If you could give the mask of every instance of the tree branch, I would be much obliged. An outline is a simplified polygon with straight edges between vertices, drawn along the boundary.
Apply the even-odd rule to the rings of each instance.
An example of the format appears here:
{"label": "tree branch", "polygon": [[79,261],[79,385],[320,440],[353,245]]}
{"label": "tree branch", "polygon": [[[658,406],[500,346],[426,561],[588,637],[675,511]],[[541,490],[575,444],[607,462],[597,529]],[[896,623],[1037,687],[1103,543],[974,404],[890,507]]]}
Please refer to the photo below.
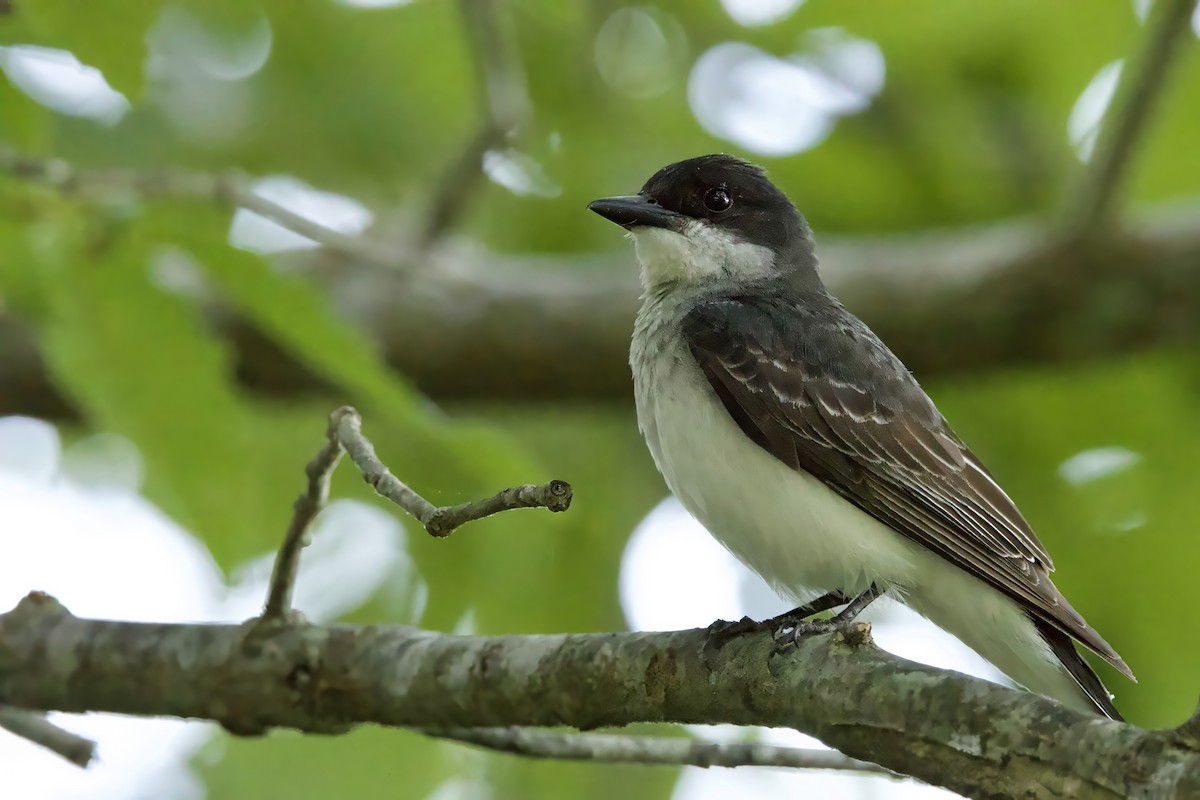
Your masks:
{"label": "tree branch", "polygon": [[262,619],[271,620],[285,620],[292,609],[292,597],[299,566],[300,553],[310,542],[309,526],[328,502],[330,480],[333,472],[345,451],[337,434],[337,427],[345,410],[339,409],[330,416],[326,434],[327,443],[306,466],[305,471],[308,481],[307,489],[295,500],[293,517],[276,558],[269,584],[268,595]]}
{"label": "tree branch", "polygon": [[629,736],[606,733],[562,733],[532,728],[424,728],[420,733],[505,753],[514,753],[518,756],[619,764],[663,764],[677,766],[773,766],[790,769],[834,770],[900,776],[875,764],[844,756],[837,751],[798,747],[783,747],[746,742],[727,744],[687,739],[668,739],[663,736]]}
{"label": "tree branch", "polygon": [[448,536],[464,524],[501,512],[521,508],[546,508],[554,513],[569,509],[573,494],[571,485],[558,479],[544,485],[526,485],[506,489],[491,497],[447,507],[434,506],[394,476],[377,456],[373,446],[361,432],[361,415],[351,406],[342,406],[330,414],[326,435],[328,441],[306,467],[307,489],[294,503],[294,513],[274,565],[262,619],[271,622],[286,621],[291,613],[291,601],[302,549],[309,543],[309,526],[327,503],[330,479],[343,454],[347,453],[362,472],[364,479],[382,496],[398,505],[420,521],[430,535],[441,538]]}
{"label": "tree branch", "polygon": [[[1104,248],[1065,245],[1058,230],[1033,220],[1011,221],[963,229],[877,237],[821,237],[818,250],[826,283],[922,377],[1015,364],[1063,362],[1200,339],[1200,229],[1195,224],[1197,204],[1192,202],[1137,216],[1119,230],[1107,231]],[[640,292],[630,252],[575,258],[498,255],[447,242],[425,253],[420,268],[395,269],[412,258],[404,249],[343,235],[327,239],[311,229],[298,230],[327,246],[319,250],[280,256],[286,268],[321,284],[340,313],[360,326],[377,342],[390,363],[435,397],[620,398],[628,397],[628,342]],[[92,192],[132,191],[149,194],[227,198],[213,177],[180,172],[157,176],[141,172],[75,170],[60,161],[22,158],[0,148],[0,171],[69,191]],[[0,405],[6,411],[62,416],[71,406],[55,392],[26,327],[0,308]],[[321,382],[250,324],[226,313],[214,314],[239,352],[239,375],[250,384],[277,395],[312,389]],[[271,210],[250,198],[258,214]]]}
{"label": "tree branch", "polygon": [[473,728],[421,729],[424,734],[493,750],[535,758],[600,762],[692,766],[704,768],[751,766],[846,771],[900,776],[875,764],[850,758],[836,751],[775,746],[757,743],[714,743],[662,737],[579,733],[570,734],[519,727],[502,728]]}
{"label": "tree branch", "polygon": [[970,795],[1017,797],[1162,795],[1200,790],[1200,748],[1195,747],[1194,723],[1161,734],[1066,709],[1051,700],[905,661],[873,648],[867,624],[853,623],[833,634],[801,640],[793,651],[781,652],[769,632],[716,640],[702,630],[662,633],[479,637],[450,636],[402,626],[312,626],[290,611],[291,587],[309,525],[326,501],[330,476],[344,449],[376,488],[439,532],[522,501],[522,489],[450,509],[437,509],[405,486],[378,460],[354,409],[342,406],[330,415],[326,444],[307,467],[308,489],[300,498],[274,573],[265,615],[241,625],[153,624],[78,619],[52,597],[34,591],[0,619],[0,706],[13,708],[22,733],[50,743],[52,731],[27,714],[35,711],[100,712],[212,719],[239,735],[258,735],[275,726],[334,735],[366,722],[416,728],[438,735],[532,756],[667,763],[781,763],[861,768],[842,759],[747,747],[725,747],[634,737],[525,732],[514,727],[564,725],[583,729],[643,722],[725,723],[791,727],[817,737],[849,756]]}
{"label": "tree branch", "polygon": [[504,489],[492,497],[451,506],[438,507],[430,503],[392,474],[377,456],[373,446],[361,433],[361,418],[353,408],[343,407],[331,415],[331,430],[335,432],[338,441],[361,471],[365,480],[382,496],[398,505],[420,521],[430,535],[441,538],[448,536],[464,524],[505,511],[523,508],[545,508],[552,512],[562,512],[569,508],[573,495],[572,487],[564,481],[555,480],[543,485],[525,485]]}
{"label": "tree branch", "polygon": [[1138,138],[1148,125],[1156,102],[1165,88],[1167,74],[1187,35],[1196,0],[1157,0],[1151,4],[1145,33],[1135,54],[1125,65],[1113,97],[1104,116],[1092,156],[1071,194],[1063,216],[1063,230],[1068,240],[1081,240],[1095,236],[1109,223],[1124,179],[1129,172]]}
{"label": "tree branch", "polygon": [[247,177],[239,172],[204,173],[175,170],[156,172],[125,170],[79,170],[60,158],[36,159],[18,153],[0,142],[0,171],[16,177],[56,188],[65,193],[91,196],[133,191],[141,198],[182,197],[209,199],[249,210],[317,243],[329,250],[378,267],[394,267],[405,255],[394,247],[385,247],[363,237],[347,235],[316,222],[254,192]]}
{"label": "tree branch", "polygon": [[0,706],[0,727],[15,735],[22,737],[51,751],[77,766],[86,768],[95,757],[96,742],[63,729],[48,721],[43,714],[23,709]]}
{"label": "tree branch", "polygon": [[523,124],[529,113],[529,100],[519,61],[508,38],[503,33],[497,0],[460,0],[459,9],[465,30],[472,43],[480,99],[479,103],[481,120],[478,129],[443,177],[417,242],[422,249],[429,248],[458,218],[483,177],[482,162],[487,151],[499,146]]}
{"label": "tree branch", "polygon": [[35,593],[0,618],[0,703],[31,709],[175,716],[216,720],[236,734],[259,734],[274,726],[332,734],[362,723],[424,728],[568,725],[584,729],[641,722],[726,723],[791,727],[814,736],[845,753],[968,795],[994,798],[1184,796],[1200,790],[1200,753],[1174,736],[1071,711],[1048,699],[899,659],[873,647],[860,624],[857,636],[827,635],[806,640],[786,655],[776,654],[769,634],[748,634],[717,648],[703,630],[661,633],[476,637],[443,635],[400,626],[366,626],[146,624],[76,618],[47,596]]}

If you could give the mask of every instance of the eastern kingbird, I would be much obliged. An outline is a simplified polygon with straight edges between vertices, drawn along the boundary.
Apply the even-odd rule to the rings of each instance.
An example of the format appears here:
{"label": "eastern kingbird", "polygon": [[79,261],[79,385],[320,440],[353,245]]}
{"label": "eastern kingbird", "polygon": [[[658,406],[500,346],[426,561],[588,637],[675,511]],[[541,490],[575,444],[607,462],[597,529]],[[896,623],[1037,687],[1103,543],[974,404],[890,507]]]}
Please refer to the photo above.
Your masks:
{"label": "eastern kingbird", "polygon": [[1071,706],[1121,719],[1106,689],[1072,644],[1077,639],[1133,680],[1125,661],[1076,612],[1049,579],[1054,563],[1014,504],[948,424],[900,360],[860,321],[827,292],[818,274],[812,232],[800,213],[759,167],[727,155],[709,155],[669,165],[652,176],[638,194],[597,200],[588,208],[625,228],[635,244],[644,292],[632,339],[631,356],[639,424],[660,472],[678,499],[718,540],[783,595],[797,601],[823,591],[827,594],[776,621],[797,636],[830,629],[831,623],[801,621],[801,616],[846,604],[834,624],[846,622],[878,595],[887,593],[954,635],[1021,685]]}

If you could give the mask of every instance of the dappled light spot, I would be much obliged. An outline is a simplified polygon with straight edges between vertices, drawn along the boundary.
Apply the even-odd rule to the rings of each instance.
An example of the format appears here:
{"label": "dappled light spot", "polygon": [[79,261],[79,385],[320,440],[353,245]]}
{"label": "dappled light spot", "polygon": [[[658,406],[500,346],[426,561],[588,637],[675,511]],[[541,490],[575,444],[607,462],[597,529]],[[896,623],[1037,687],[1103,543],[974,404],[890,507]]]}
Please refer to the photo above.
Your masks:
{"label": "dappled light spot", "polygon": [[[252,192],[324,227],[345,234],[359,234],[373,222],[373,215],[364,205],[348,197],[315,189],[308,184],[294,177],[281,175],[262,178],[254,184]],[[257,253],[264,254],[317,247],[317,242],[245,208],[240,208],[234,214],[229,233],[229,243],[235,247]]]}
{"label": "dappled light spot", "polygon": [[1082,451],[1069,458],[1057,467],[1059,474],[1062,479],[1074,485],[1079,485],[1092,482],[1104,477],[1128,470],[1141,462],[1142,458],[1140,454],[1119,446],[1112,446]]}
{"label": "dappled light spot", "polygon": [[[45,436],[27,473],[0,471],[0,604],[6,611],[31,589],[47,590],[76,614],[105,618],[150,621],[179,621],[216,618],[224,585],[219,571],[205,548],[152,505],[135,494],[82,490],[65,472],[46,477]],[[81,716],[54,714],[53,722],[99,742],[99,760],[85,771],[11,736],[0,737],[0,763],[5,764],[4,786],[16,796],[45,798],[108,798],[120,800],[144,797],[145,786],[153,786],[158,797],[204,798],[204,787],[187,763],[212,735],[216,726],[164,719],[139,719],[101,714]],[[10,418],[0,420],[0,455],[20,449],[30,454],[28,432],[21,433]],[[52,463],[60,463],[55,431]]]}
{"label": "dappled light spot", "polygon": [[196,300],[209,299],[213,294],[213,288],[203,268],[189,252],[173,246],[164,246],[155,251],[149,262],[149,277],[155,286],[167,293]]}
{"label": "dappled light spot", "polygon": [[29,417],[9,416],[0,418],[0,474],[7,472],[21,477],[30,482],[44,483],[49,481],[59,470],[61,442],[57,429],[49,423]]}
{"label": "dappled light spot", "polygon": [[99,70],[81,63],[75,55],[67,51],[32,45],[0,46],[0,68],[14,86],[36,102],[59,113],[86,118],[107,126],[115,125],[130,110],[131,104],[124,95],[112,88]]}
{"label": "dappled light spot", "polygon": [[144,475],[143,459],[135,444],[127,437],[111,433],[99,433],[84,438],[69,446],[63,454],[62,471],[64,477],[83,489],[136,493],[141,487]]}
{"label": "dappled light spot", "polygon": [[1116,520],[1112,523],[1113,530],[1119,533],[1124,533],[1131,532],[1145,526],[1148,521],[1147,515],[1143,512],[1136,512],[1124,518]]}
{"label": "dappled light spot", "polygon": [[678,81],[683,67],[687,48],[687,37],[677,20],[659,9],[648,7],[632,7],[617,10],[604,22],[596,36],[594,51],[595,63],[600,76],[609,86],[632,97],[647,98],[662,94]]}
{"label": "dappled light spot", "polygon": [[1124,59],[1119,59],[1101,68],[1078,98],[1069,116],[1067,126],[1069,139],[1081,161],[1088,162],[1094,148],[1104,114],[1113,97],[1124,63]]}
{"label": "dappled light spot", "polygon": [[[424,609],[427,590],[414,562],[403,547],[404,532],[394,515],[374,506],[357,501],[339,500],[331,503],[317,519],[311,534],[311,544],[305,549],[296,582],[293,605],[312,621],[324,624],[364,604],[382,587],[389,585],[399,591],[392,604],[399,623],[417,624]],[[266,553],[236,569],[232,576],[233,585],[224,601],[223,615],[232,619],[248,618],[260,612],[275,557],[275,553]]]}
{"label": "dappled light spot", "polygon": [[369,9],[386,8],[404,6],[413,2],[413,0],[337,0],[340,4],[348,6]]}
{"label": "dappled light spot", "polygon": [[259,16],[258,20],[240,30],[215,30],[179,6],[166,7],[148,36],[149,52],[146,68],[148,74],[154,76],[179,70],[191,70],[221,81],[237,81],[245,79],[259,72],[266,63],[272,49],[273,35],[271,25],[265,16]]}
{"label": "dappled light spot", "polygon": [[784,20],[802,6],[806,0],[721,0],[722,5],[731,18],[740,25],[750,27],[770,25]]}
{"label": "dappled light spot", "polygon": [[145,68],[150,95],[179,135],[191,140],[217,142],[227,140],[243,129],[252,111],[252,94],[243,81],[259,72],[268,60],[273,40],[272,28],[265,17],[240,30],[213,30],[196,17],[179,7],[170,6],[164,9],[147,36],[148,53]]}
{"label": "dappled light spot", "polygon": [[898,781],[885,776],[845,774],[830,772],[770,768],[712,769],[685,767],[671,796],[672,800],[729,800],[733,798],[834,798],[842,800],[960,800],[961,796],[951,791],[911,781]]}
{"label": "dappled light spot", "polygon": [[[455,753],[460,768],[467,767],[466,771],[478,773],[482,776],[475,778],[452,777],[439,784],[431,793],[426,796],[426,800],[493,800],[495,795],[488,781],[482,775],[488,768],[483,753],[470,753],[468,749],[450,742],[443,742],[443,749],[450,751],[459,751],[467,753],[466,757]],[[470,759],[472,763],[468,765],[462,762],[466,759]]]}
{"label": "dappled light spot", "polygon": [[[122,620],[165,622],[239,622],[260,613],[274,553],[266,553],[235,572],[236,580],[229,585],[205,546],[134,491],[97,491],[94,475],[106,468],[129,481],[132,461],[140,472],[141,456],[123,436],[99,435],[84,439],[61,454],[57,429],[45,422],[19,417],[0,417],[0,605],[7,611],[32,589],[47,590],[77,615]],[[99,758],[87,771],[13,736],[0,736],[0,754],[6,790],[19,797],[126,800],[145,797],[149,786],[156,797],[201,800],[207,792],[191,763],[218,730],[214,724],[167,719],[145,719],[103,714],[74,715],[52,714],[54,723],[99,742]],[[358,607],[384,588],[398,622],[417,623],[424,605],[425,585],[404,547],[403,529],[393,515],[367,504],[344,500],[330,505],[319,519],[296,584],[297,607],[315,621],[328,621]]]}
{"label": "dappled light spot", "polygon": [[633,532],[622,557],[619,578],[619,595],[627,623],[631,630],[671,630],[705,626],[717,618],[737,619],[741,605],[738,596],[739,571],[746,570],[692,518],[674,498],[668,498],[654,508]]}
{"label": "dappled light spot", "polygon": [[746,43],[728,42],[713,46],[696,61],[689,80],[688,100],[698,121],[710,133],[761,155],[780,156],[802,152],[824,141],[840,117],[864,111],[883,87],[886,69],[882,52],[874,42],[850,36],[840,29],[828,28],[811,31],[803,39],[801,52],[780,59]]}
{"label": "dappled light spot", "polygon": [[[763,590],[766,584],[717,542],[672,496],[655,507],[635,529],[622,556],[619,578],[619,597],[630,630],[672,630],[705,626],[718,618],[733,620],[748,615],[760,618],[781,613],[795,605],[779,597],[767,608],[740,587],[748,583]],[[960,642],[903,605],[884,597],[865,610],[861,618],[873,622],[876,642],[897,655],[937,667],[953,669],[993,681],[1005,682],[998,671]],[[797,594],[814,596],[833,587],[812,587],[811,591]]]}
{"label": "dappled light spot", "polygon": [[1120,446],[1111,446],[1081,451],[1062,462],[1058,468],[1058,475],[1081,494],[1079,505],[1082,516],[1089,522],[1080,529],[1107,536],[1129,534],[1144,528],[1150,520],[1146,509],[1152,507],[1144,492],[1143,481],[1135,478],[1130,474],[1144,462],[1141,454]]}
{"label": "dappled light spot", "polygon": [[558,197],[561,193],[561,187],[552,181],[538,162],[532,157],[510,148],[503,151],[489,150],[483,155],[482,168],[490,180],[517,195],[547,197]]}
{"label": "dappled light spot", "polygon": [[[668,498],[655,507],[635,529],[622,556],[619,581],[619,597],[630,630],[671,630],[704,626],[719,618],[733,620],[747,614],[759,618],[784,612],[793,604],[780,599],[767,611],[740,589],[748,582],[764,588],[762,581],[717,543],[675,498]],[[884,796],[921,800],[956,797],[954,793],[914,783],[898,783],[884,777],[769,769],[711,770],[684,768],[671,800],[713,800],[734,797],[793,796],[855,798]],[[861,617],[873,623],[873,634],[879,646],[902,657],[946,669],[952,669],[998,683],[1009,683],[998,671],[962,643],[907,608],[884,597],[867,609]],[[823,747],[818,741],[793,730],[716,725],[688,725],[690,733],[707,742],[755,741],[793,747]]]}

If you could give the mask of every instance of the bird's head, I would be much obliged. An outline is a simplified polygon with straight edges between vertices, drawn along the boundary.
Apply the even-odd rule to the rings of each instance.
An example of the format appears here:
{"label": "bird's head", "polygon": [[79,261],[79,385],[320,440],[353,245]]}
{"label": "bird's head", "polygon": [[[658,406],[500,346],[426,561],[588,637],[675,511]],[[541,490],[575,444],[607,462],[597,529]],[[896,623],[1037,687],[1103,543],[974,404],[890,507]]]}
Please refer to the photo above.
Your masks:
{"label": "bird's head", "polygon": [[808,225],[783,192],[768,179],[763,169],[733,156],[720,154],[697,157],[666,166],[653,175],[636,195],[602,198],[587,207],[630,232],[642,269],[643,282],[647,289],[665,285],[732,286],[759,281],[802,270],[815,276],[812,238]]}

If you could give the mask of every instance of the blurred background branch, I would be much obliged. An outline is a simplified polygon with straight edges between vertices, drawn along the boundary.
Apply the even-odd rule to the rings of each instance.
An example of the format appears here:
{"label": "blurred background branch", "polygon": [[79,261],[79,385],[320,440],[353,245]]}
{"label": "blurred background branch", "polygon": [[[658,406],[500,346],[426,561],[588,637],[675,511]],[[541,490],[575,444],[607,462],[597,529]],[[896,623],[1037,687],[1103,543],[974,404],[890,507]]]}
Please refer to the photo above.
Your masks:
{"label": "blurred background branch", "polygon": [[751,766],[878,773],[901,777],[872,763],[850,758],[835,751],[776,746],[757,743],[713,743],[661,737],[587,733],[565,733],[527,728],[511,727],[507,728],[429,728],[421,730],[425,734],[487,749],[535,758],[600,762],[692,766],[705,768]]}
{"label": "blurred background branch", "polygon": [[450,229],[463,214],[485,177],[482,168],[484,158],[489,151],[505,144],[518,132],[530,113],[530,104],[520,63],[510,32],[506,30],[500,7],[502,0],[460,0],[458,5],[464,31],[471,45],[479,94],[479,127],[436,187],[425,223],[417,239],[421,248],[428,248]]}
{"label": "blurred background branch", "polygon": [[[117,15],[107,3],[0,2],[0,282],[0,608],[45,587],[89,619],[246,620],[259,612],[296,484],[295,465],[312,458],[314,418],[347,403],[369,414],[371,440],[431,507],[489,494],[515,477],[567,475],[585,492],[569,514],[497,514],[468,546],[432,539],[345,468],[332,477],[336,499],[316,520],[294,601],[315,622],[390,623],[465,634],[678,629],[787,609],[671,502],[639,435],[630,402],[627,344],[639,290],[633,252],[584,207],[597,196],[633,192],[659,165],[706,152],[728,151],[764,164],[812,223],[829,285],[898,352],[1024,510],[1055,557],[1063,590],[1135,667],[1142,683],[1121,689],[1118,705],[1135,724],[1166,729],[1194,753],[1195,730],[1172,729],[1192,711],[1200,653],[1190,617],[1161,611],[1200,605],[1197,538],[1200,377],[1200,115],[1200,60],[1178,0],[1099,4],[988,0],[966,4],[734,0],[689,5],[357,0],[207,4],[124,0]],[[229,737],[201,724],[95,715],[62,723],[98,742],[105,756],[86,771],[0,736],[6,786],[26,798],[257,797],[268,784],[294,799],[377,796],[381,780],[402,800],[892,796],[884,775],[781,770],[650,769],[515,759],[367,726],[341,737]],[[994,680],[996,674],[939,631],[884,605],[872,621],[880,643],[896,652]],[[819,746],[783,732],[691,729],[696,738]],[[884,729],[848,746],[908,747]],[[975,761],[962,773],[994,777]]]}
{"label": "blurred background branch", "polygon": [[1139,139],[1152,119],[1155,105],[1166,89],[1169,71],[1187,42],[1191,19],[1197,6],[1196,0],[1159,0],[1150,5],[1145,33],[1122,70],[1113,98],[1105,112],[1091,157],[1068,197],[1069,203],[1063,218],[1063,230],[1069,241],[1086,244],[1087,239],[1104,239],[1110,233],[1122,183],[1131,171]]}
{"label": "blurred background branch", "polygon": [[0,706],[0,727],[12,734],[30,741],[58,755],[75,766],[86,768],[92,761],[96,754],[96,743],[53,724],[42,713],[8,706]]}
{"label": "blurred background branch", "polygon": [[[400,247],[328,230],[218,176],[79,170],[61,161],[40,161],[0,151],[0,167],[15,176],[87,195],[100,191],[145,191],[150,196],[225,197],[325,246],[325,250],[279,256],[281,267],[318,283],[340,314],[371,335],[390,364],[436,398],[502,397],[513,399],[620,399],[628,397],[627,347],[639,289],[631,255],[573,257],[500,255],[451,241],[425,253],[417,267]],[[825,281],[924,377],[1031,363],[1060,363],[1194,340],[1200,335],[1200,228],[1194,224],[1200,201],[1139,211],[1121,229],[1101,231],[1104,248],[1059,244],[1054,226],[1027,219],[970,228],[888,236],[818,237]],[[212,307],[238,351],[238,371],[247,384],[276,396],[314,390],[321,381],[246,320]],[[0,378],[12,388],[8,410],[55,416],[70,408],[45,376],[33,341],[17,319],[0,312]],[[1109,300],[1118,293],[1126,299],[1115,309]]]}

